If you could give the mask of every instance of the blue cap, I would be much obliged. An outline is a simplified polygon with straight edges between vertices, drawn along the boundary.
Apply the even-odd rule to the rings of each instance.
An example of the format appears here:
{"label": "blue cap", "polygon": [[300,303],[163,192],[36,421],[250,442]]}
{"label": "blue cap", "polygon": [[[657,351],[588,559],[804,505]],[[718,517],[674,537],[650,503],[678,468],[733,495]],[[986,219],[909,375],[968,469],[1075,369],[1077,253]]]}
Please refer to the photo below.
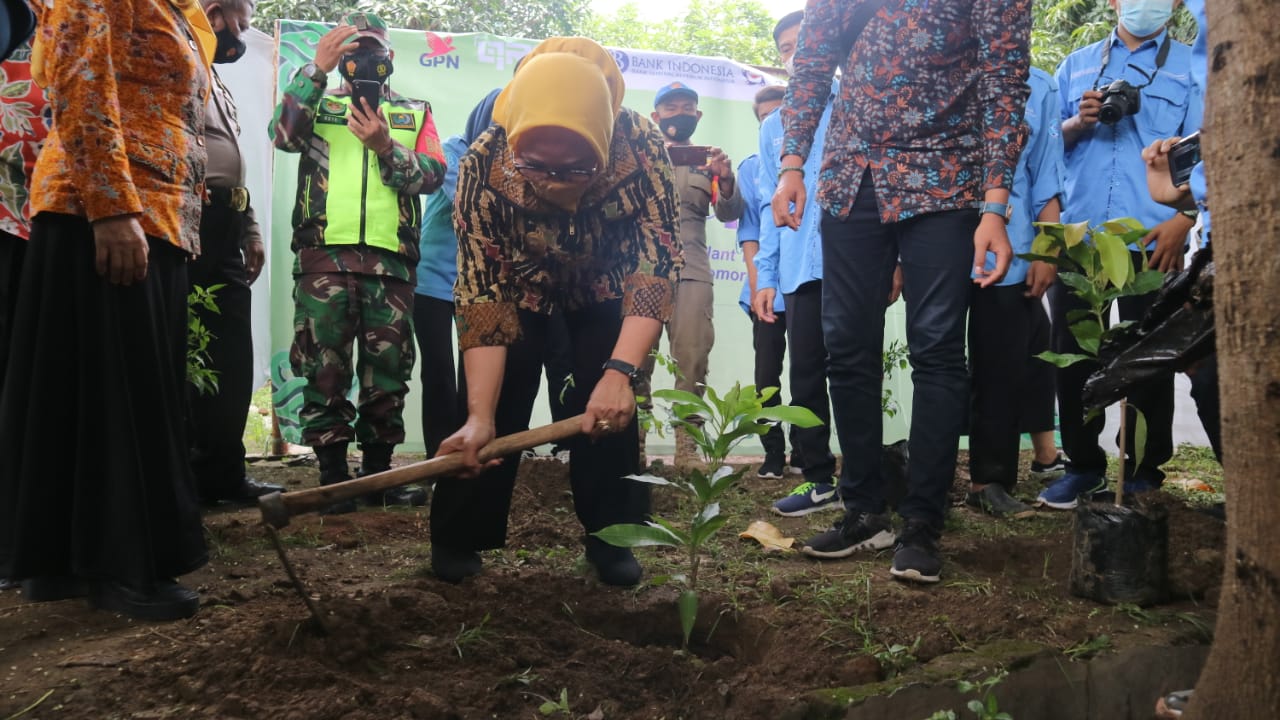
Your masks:
{"label": "blue cap", "polygon": [[677,81],[669,84],[663,87],[658,90],[655,98],[654,107],[656,108],[666,100],[681,96],[688,97],[697,102],[699,99],[697,92],[683,83]]}

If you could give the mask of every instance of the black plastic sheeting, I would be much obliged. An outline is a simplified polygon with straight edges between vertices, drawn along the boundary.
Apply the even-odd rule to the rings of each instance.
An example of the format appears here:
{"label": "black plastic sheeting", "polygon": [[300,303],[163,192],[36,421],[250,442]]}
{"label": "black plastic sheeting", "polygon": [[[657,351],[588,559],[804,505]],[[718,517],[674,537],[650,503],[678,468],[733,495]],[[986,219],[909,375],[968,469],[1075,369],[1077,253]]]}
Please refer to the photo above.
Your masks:
{"label": "black plastic sheeting", "polygon": [[1106,341],[1099,350],[1100,369],[1089,377],[1084,387],[1083,400],[1086,410],[1102,409],[1127,396],[1134,385],[1150,379],[1166,376],[1185,369],[1214,352],[1213,284],[1215,268],[1210,247],[1196,253],[1189,267],[1182,271],[1168,275],[1151,308],[1141,321],[1122,329]]}
{"label": "black plastic sheeting", "polygon": [[1073,595],[1103,603],[1149,605],[1164,601],[1168,595],[1167,560],[1168,552],[1167,511],[1158,506],[1147,508],[1126,507],[1099,503],[1081,503],[1075,510],[1070,590]]}

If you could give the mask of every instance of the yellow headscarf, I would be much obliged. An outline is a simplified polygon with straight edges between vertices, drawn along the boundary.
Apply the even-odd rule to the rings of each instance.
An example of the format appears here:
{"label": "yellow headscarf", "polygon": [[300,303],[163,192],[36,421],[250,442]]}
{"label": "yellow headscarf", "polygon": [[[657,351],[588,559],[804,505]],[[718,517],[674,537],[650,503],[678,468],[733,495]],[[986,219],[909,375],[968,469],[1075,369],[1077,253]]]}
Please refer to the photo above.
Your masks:
{"label": "yellow headscarf", "polygon": [[607,164],[615,119],[621,108],[625,87],[621,73],[611,53],[594,41],[586,38],[548,38],[526,55],[514,76],[495,101],[493,120],[505,129],[511,149],[517,149],[522,135],[530,129],[549,126],[567,129],[583,137],[593,149],[602,170]]}

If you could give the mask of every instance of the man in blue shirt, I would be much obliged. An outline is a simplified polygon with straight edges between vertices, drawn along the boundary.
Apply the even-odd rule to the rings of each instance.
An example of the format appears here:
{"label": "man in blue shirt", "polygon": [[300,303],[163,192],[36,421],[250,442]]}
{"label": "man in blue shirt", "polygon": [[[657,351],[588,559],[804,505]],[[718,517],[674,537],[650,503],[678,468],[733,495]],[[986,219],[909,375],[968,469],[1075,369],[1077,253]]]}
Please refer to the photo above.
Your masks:
{"label": "man in blue shirt", "polygon": [[[757,180],[759,157],[755,153],[742,160],[737,173],[744,203],[743,212],[738,224],[737,239],[748,272],[738,302],[753,324],[754,384],[759,389],[775,387],[780,390],[765,404],[771,406],[781,404],[781,377],[786,348],[785,305],[781,294],[776,297],[773,306],[775,321],[771,323],[763,321],[752,312],[751,301],[756,289],[757,273],[754,259],[758,252],[761,234],[760,221],[760,208],[763,203]],[[758,477],[765,479],[777,479],[782,477],[785,467],[785,441],[782,426],[776,425],[760,438],[765,451],[765,458],[757,472]],[[759,123],[781,105],[785,92],[784,87],[775,85],[762,88],[755,96],[752,109]]]}
{"label": "man in blue shirt", "polygon": [[[1114,218],[1133,217],[1151,231],[1141,242],[1150,253],[1148,267],[1166,271],[1179,269],[1193,220],[1154,201],[1147,191],[1142,149],[1153,141],[1198,130],[1203,114],[1202,92],[1191,79],[1191,48],[1170,38],[1166,26],[1176,0],[1110,0],[1120,17],[1116,29],[1104,40],[1071,53],[1058,69],[1056,77],[1062,94],[1062,128],[1066,151],[1067,178],[1064,222],[1087,222],[1092,227]],[[1079,497],[1105,489],[1106,456],[1097,441],[1105,422],[1101,417],[1085,424],[1081,398],[1084,381],[1096,368],[1096,363],[1081,362],[1058,371],[1058,391],[1063,447],[1070,459],[1067,475],[1039,495],[1038,503],[1054,509],[1073,509]],[[1165,477],[1159,467],[1172,456],[1173,378],[1145,382],[1128,397],[1132,406],[1144,412],[1148,427],[1142,466],[1135,469],[1131,458],[1125,460],[1126,492],[1141,492],[1159,487]],[[1054,350],[1063,353],[1080,353],[1067,321],[1067,313],[1082,306],[1060,281],[1050,292],[1054,323]],[[1104,90],[1117,80],[1125,80],[1141,94],[1135,111],[1112,104],[1107,108],[1120,111],[1104,123]],[[1141,319],[1155,294],[1118,300],[1121,321]],[[1137,422],[1130,418],[1127,447],[1135,448],[1133,435]],[[1130,247],[1136,269],[1143,261],[1137,244]]]}
{"label": "man in blue shirt", "polygon": [[[771,221],[762,222],[759,253],[754,258],[757,271],[757,289],[751,305],[756,316],[765,323],[784,322],[791,351],[789,382],[792,404],[810,409],[823,423],[810,429],[792,429],[792,465],[801,468],[805,481],[774,505],[774,511],[785,516],[800,516],[824,509],[841,508],[834,481],[835,459],[830,450],[830,404],[827,385],[826,356],[821,317],[822,274],[821,213],[817,205],[816,186],[822,154],[812,153],[806,164],[809,205],[798,231],[774,226],[770,204],[776,187],[784,131],[779,113],[774,112],[763,121],[760,134],[760,166],[757,174],[761,216]],[[784,66],[790,67],[804,13],[800,10],[783,17],[774,28],[774,41]],[[831,112],[829,103],[815,135],[815,147],[823,146]],[[784,298],[785,316],[774,315],[773,307],[779,293]]]}
{"label": "man in blue shirt", "polygon": [[[972,485],[966,503],[995,516],[1027,517],[1035,511],[1009,494],[1017,480],[1020,432],[1049,433],[1050,447],[1054,423],[1054,387],[1052,366],[1034,357],[1049,348],[1049,322],[1041,298],[1056,278],[1056,268],[1050,263],[1025,261],[1017,256],[1030,252],[1036,231],[1032,222],[1059,222],[1065,172],[1059,115],[1060,103],[1056,81],[1047,73],[1033,66],[1028,82],[1031,92],[1023,115],[1030,131],[1015,171],[1010,200],[1012,212],[1007,230],[1014,255],[1005,278],[994,286],[973,288],[968,329],[968,344],[971,387],[969,471]],[[988,253],[987,269],[995,267],[995,255]]]}

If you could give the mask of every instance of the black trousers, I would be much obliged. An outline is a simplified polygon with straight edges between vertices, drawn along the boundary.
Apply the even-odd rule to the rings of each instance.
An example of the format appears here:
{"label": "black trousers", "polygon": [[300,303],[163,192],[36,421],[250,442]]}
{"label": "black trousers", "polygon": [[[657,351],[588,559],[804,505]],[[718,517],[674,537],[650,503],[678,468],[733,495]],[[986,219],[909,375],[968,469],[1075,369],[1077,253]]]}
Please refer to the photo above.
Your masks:
{"label": "black trousers", "polygon": [[793,465],[798,454],[805,481],[830,483],[835,473],[835,458],[830,450],[831,428],[831,401],[828,393],[827,358],[823,324],[823,281],[811,281],[798,287],[795,292],[784,294],[786,328],[791,357],[789,379],[792,404],[810,409],[823,423],[811,428],[793,428],[791,432]]}
{"label": "black trousers", "polygon": [[461,426],[465,410],[460,400],[453,348],[455,307],[453,302],[415,293],[413,314],[415,334],[419,350],[419,370],[422,388],[422,424],[427,457],[433,457],[442,441]]}
{"label": "black trousers", "polygon": [[882,513],[886,505],[884,479],[881,474],[884,316],[896,264],[902,264],[908,343],[914,391],[909,440],[908,491],[897,510],[903,517],[924,520],[940,530],[954,477],[959,437],[964,428],[969,389],[965,353],[965,321],[971,292],[972,240],[979,216],[972,209],[931,213],[890,224],[881,223],[869,172],[863,178],[851,211],[844,221],[826,213],[822,220],[823,269],[822,318],[828,357],[828,378],[835,422],[843,455],[840,492],[848,511]]}
{"label": "black trousers", "polygon": [[968,328],[968,345],[971,386],[969,424],[970,452],[969,470],[973,484],[999,484],[1010,490],[1016,485],[1020,436],[1023,431],[1036,432],[1053,429],[1054,391],[1051,365],[1033,356],[1049,348],[1048,320],[1040,300],[1025,297],[1026,284],[982,288],[973,286]]}
{"label": "black trousers", "polygon": [[0,230],[0,386],[2,386],[9,350],[9,340],[12,330],[16,307],[19,284],[28,240]]}
{"label": "black trousers", "polygon": [[573,363],[572,344],[567,322],[562,310],[557,309],[549,316],[543,363],[546,377],[549,406],[549,412],[554,422],[573,416],[565,406],[568,395],[566,388],[573,374]]}
{"label": "black trousers", "polygon": [[1196,404],[1198,416],[1217,459],[1221,464],[1222,454],[1220,412],[1220,393],[1216,352],[1203,360],[1187,373],[1191,382],[1191,395]]}
{"label": "black trousers", "polygon": [[[570,453],[570,479],[576,513],[587,534],[613,524],[642,522],[649,512],[649,485],[623,478],[639,470],[639,433],[625,431],[603,436],[594,441],[582,435],[565,442]],[[520,460],[516,453],[475,479],[437,483],[431,505],[431,542],[454,550],[482,550],[504,546],[512,494]],[[520,310],[521,338],[509,348],[495,419],[496,431],[499,436],[527,429],[537,395],[548,331],[548,316]],[[581,413],[603,372],[601,366],[610,357],[621,328],[621,300],[616,300],[564,315],[569,334],[574,386],[566,394],[566,408],[570,415]]]}
{"label": "black trousers", "polygon": [[[764,322],[752,313],[754,361],[754,383],[758,392],[769,387],[779,388],[779,392],[766,402],[765,406],[776,406],[781,404],[782,372],[787,343],[786,334],[786,313],[775,313],[776,319],[773,323]],[[782,423],[774,425],[761,439],[767,458],[785,460],[786,445]]]}
{"label": "black trousers", "polygon": [[189,411],[188,422],[192,469],[200,495],[210,501],[236,495],[245,477],[245,450],[243,436],[254,385],[253,353],[251,324],[252,298],[242,250],[245,218],[242,214],[226,207],[206,206],[201,219],[201,254],[188,265],[189,285],[207,288],[222,284],[213,297],[219,312],[196,309],[197,314],[213,336],[208,348],[211,366],[218,374],[218,389],[215,394],[203,395],[187,384]]}
{"label": "black trousers", "polygon": [[147,278],[128,286],[110,284],[94,270],[94,233],[85,218],[43,212],[35,217],[19,293],[10,364],[0,401],[0,557],[0,577],[22,578],[72,575],[87,579],[110,579],[150,593],[155,581],[186,574],[208,561],[190,468],[184,420],[186,335],[187,253],[162,240],[151,238]]}
{"label": "black trousers", "polygon": [[[1162,484],[1164,474],[1159,468],[1172,457],[1172,423],[1174,410],[1173,377],[1169,375],[1137,385],[1128,397],[1130,409],[1127,425],[1125,477],[1156,485]],[[1082,396],[1085,380],[1099,367],[1095,362],[1083,361],[1057,371],[1057,386],[1062,444],[1072,471],[1102,474],[1106,471],[1106,454],[1097,442],[1105,424],[1102,414],[1086,424]],[[1060,353],[1082,353],[1070,331],[1066,317],[1071,310],[1087,307],[1059,280],[1049,289],[1053,320],[1053,351]],[[1117,303],[1121,321],[1139,321],[1156,298],[1154,292],[1143,296],[1120,298]],[[1133,465],[1135,442],[1136,415],[1132,408],[1140,409],[1146,418],[1147,436],[1142,466],[1135,472]],[[1141,254],[1131,253],[1135,269],[1142,269]]]}

